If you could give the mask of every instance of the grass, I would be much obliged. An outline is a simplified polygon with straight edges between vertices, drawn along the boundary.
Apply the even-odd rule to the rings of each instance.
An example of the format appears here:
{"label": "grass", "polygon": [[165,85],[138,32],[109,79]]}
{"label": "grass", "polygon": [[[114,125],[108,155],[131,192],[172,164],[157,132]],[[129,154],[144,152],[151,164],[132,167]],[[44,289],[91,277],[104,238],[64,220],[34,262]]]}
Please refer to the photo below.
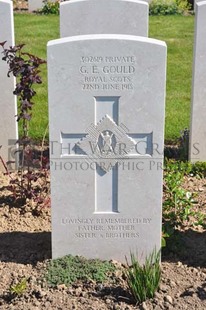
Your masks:
{"label": "grass", "polygon": [[193,44],[194,22],[194,16],[160,16],[154,17],[150,17],[150,36],[165,41],[168,47],[167,80],[166,114],[165,135],[165,140],[176,140],[180,135],[181,130],[185,128],[189,128],[190,110],[191,85],[192,81],[192,66]]}
{"label": "grass", "polygon": [[[180,135],[181,130],[185,128],[189,128],[190,104],[191,90],[192,66],[193,41],[194,23],[194,16],[150,16],[149,36],[155,38],[166,41],[168,48],[167,83],[166,114],[165,137],[165,141],[176,141]],[[45,59],[46,59],[46,45],[49,40],[59,38],[59,16],[48,15],[50,16],[28,14],[15,14],[15,28],[16,44],[22,43],[26,44],[25,50]],[[46,67],[43,70],[43,79],[44,83],[38,87],[38,95],[35,99],[35,106],[30,128],[30,135],[37,140],[41,140],[48,123],[47,98],[47,76]]]}
{"label": "grass", "polygon": [[127,262],[127,268],[125,274],[128,285],[133,296],[136,302],[142,302],[149,298],[153,298],[155,293],[159,287],[161,275],[160,260],[160,252],[156,252],[155,249],[150,255],[145,258],[145,262],[142,266],[138,260],[138,255],[135,256],[134,253],[130,253],[131,267]]}
{"label": "grass", "polygon": [[[59,38],[59,16],[48,16],[29,14],[15,14],[15,36],[16,44],[25,44],[25,51],[33,54],[41,58],[46,59],[46,51],[47,41]],[[47,70],[46,65],[42,65],[42,77],[43,83],[36,88],[37,94],[34,98],[35,106],[34,104],[33,115],[32,120],[30,124],[30,136],[37,141],[41,141],[44,134],[47,128],[48,124],[48,112],[47,79]],[[46,136],[48,140],[48,132]]]}

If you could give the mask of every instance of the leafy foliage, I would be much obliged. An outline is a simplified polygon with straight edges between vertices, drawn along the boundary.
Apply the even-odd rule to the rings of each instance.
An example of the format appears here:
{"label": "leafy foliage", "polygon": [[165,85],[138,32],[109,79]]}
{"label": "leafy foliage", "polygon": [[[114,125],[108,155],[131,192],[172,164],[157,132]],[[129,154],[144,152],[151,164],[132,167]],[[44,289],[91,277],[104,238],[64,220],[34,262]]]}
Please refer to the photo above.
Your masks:
{"label": "leafy foliage", "polygon": [[115,266],[111,263],[107,261],[93,260],[88,260],[82,257],[69,255],[62,258],[53,260],[49,264],[46,276],[48,283],[52,286],[57,286],[58,284],[62,284],[69,285],[74,283],[79,280],[85,281],[88,280],[93,280],[101,283],[107,280],[108,274],[115,271]]}
{"label": "leafy foliage", "polygon": [[161,276],[160,259],[160,252],[156,252],[155,249],[145,260],[145,264],[141,265],[138,260],[133,253],[130,253],[131,263],[130,267],[127,260],[127,268],[125,273],[128,285],[134,298],[136,302],[142,302],[149,298],[153,298],[155,293],[159,286]]}
{"label": "leafy foliage", "polygon": [[44,2],[43,0],[44,4],[43,6],[39,11],[39,13],[42,14],[46,15],[50,14],[59,15],[59,1],[55,1],[55,2],[45,0]]}
{"label": "leafy foliage", "polygon": [[192,225],[205,225],[204,222],[206,219],[206,215],[199,212],[195,212],[193,207],[194,205],[194,194],[187,191],[182,187],[183,180],[185,175],[189,175],[193,176],[204,177],[206,174],[206,163],[197,163],[193,164],[188,162],[181,162],[169,160],[165,162],[164,185],[164,190],[165,198],[163,204],[163,245],[165,245],[165,238],[170,237],[178,227],[183,227],[186,222],[187,226],[191,217],[193,217],[197,220]]}
{"label": "leafy foliage", "polygon": [[153,0],[150,2],[149,9],[149,14],[152,15],[173,15],[182,14],[188,12],[190,8],[190,6],[187,0]]}
{"label": "leafy foliage", "polygon": [[[183,170],[179,169],[176,169],[180,166],[177,164],[173,163],[166,166],[165,182],[164,187],[165,185],[166,198],[164,202],[165,218],[169,218],[173,225],[176,226],[179,224],[183,221],[188,219],[192,205],[192,195],[191,193],[184,190],[181,186],[184,174]],[[165,211],[169,208],[170,212],[168,213]]]}
{"label": "leafy foliage", "polygon": [[18,96],[19,102],[19,112],[17,116],[17,121],[22,120],[23,136],[23,140],[22,142],[26,143],[28,138],[29,127],[28,123],[31,119],[32,115],[32,108],[34,104],[32,98],[37,94],[33,87],[34,84],[41,84],[42,82],[41,78],[39,74],[40,73],[39,66],[47,62],[29,53],[26,53],[22,51],[24,44],[19,45],[6,49],[5,46],[6,41],[1,43],[0,44],[3,49],[3,56],[2,60],[6,61],[9,67],[8,74],[7,74],[9,78],[11,73],[13,76],[19,78],[13,93]]}
{"label": "leafy foliage", "polygon": [[178,7],[179,13],[184,14],[186,13],[187,14],[190,9],[191,11],[191,7],[192,7],[189,1],[187,0],[176,0],[177,5]]}
{"label": "leafy foliage", "polygon": [[187,173],[191,175],[198,176],[196,177],[202,178],[206,177],[206,162],[196,162],[195,164],[189,163],[187,163]]}
{"label": "leafy foliage", "polygon": [[[18,111],[17,120],[22,126],[22,130],[23,136],[17,142],[19,146],[18,152],[20,161],[18,175],[13,177],[7,168],[6,171],[10,178],[10,184],[9,188],[12,192],[15,199],[20,198],[24,204],[26,199],[34,198],[40,203],[44,202],[45,198],[43,194],[48,188],[47,184],[48,182],[48,176],[47,172],[48,166],[48,158],[44,157],[42,151],[39,158],[35,158],[34,154],[35,151],[32,145],[32,142],[29,136],[29,123],[32,118],[33,98],[36,94],[33,85],[42,83],[39,67],[46,62],[34,55],[22,51],[25,44],[18,45],[13,47],[5,48],[6,42],[2,42],[0,45],[3,49],[3,56],[2,60],[6,61],[8,65],[8,78],[11,74],[18,79],[13,93],[18,97]],[[34,184],[41,176],[45,183],[34,187]],[[41,171],[36,171],[37,166]]]}

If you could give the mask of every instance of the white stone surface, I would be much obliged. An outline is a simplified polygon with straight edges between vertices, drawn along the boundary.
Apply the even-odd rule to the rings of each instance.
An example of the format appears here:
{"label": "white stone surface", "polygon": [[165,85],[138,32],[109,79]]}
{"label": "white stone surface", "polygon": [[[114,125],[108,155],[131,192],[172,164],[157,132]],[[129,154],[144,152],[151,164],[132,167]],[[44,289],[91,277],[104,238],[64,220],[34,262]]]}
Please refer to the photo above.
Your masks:
{"label": "white stone surface", "polygon": [[42,8],[44,4],[43,0],[28,0],[28,8],[29,12],[37,11],[38,10]]}
{"label": "white stone surface", "polygon": [[[1,53],[0,62],[0,144],[2,147],[0,153],[5,162],[9,160],[15,159],[11,157],[11,148],[13,149],[12,145],[8,145],[12,142],[8,142],[10,139],[15,141],[18,139],[18,135],[17,124],[15,116],[17,114],[16,103],[16,98],[13,93],[15,86],[15,80],[12,75],[8,79],[7,75],[8,71],[8,64],[2,60],[3,55]],[[8,41],[4,47],[14,46],[14,34],[13,11],[13,6],[12,1],[6,0],[0,0],[0,42]],[[3,168],[1,165],[0,167],[1,171]],[[1,52],[4,50],[0,48]]]}
{"label": "white stone surface", "polygon": [[95,34],[122,34],[144,36],[148,36],[148,3],[143,1],[131,0],[72,0],[70,1],[62,2],[60,5],[60,36],[65,37],[78,35]]}
{"label": "white stone surface", "polygon": [[166,46],[164,42],[142,37],[122,35],[88,35],[60,39],[48,42],[48,66],[51,176],[52,230],[52,251],[53,259],[67,254],[80,255],[90,258],[113,259],[125,262],[125,255],[129,256],[130,251],[138,252],[142,259],[155,248],[160,249],[161,239],[162,172],[165,91]]}
{"label": "white stone surface", "polygon": [[202,2],[204,0],[194,0],[194,10],[196,13],[196,5],[198,2]]}
{"label": "white stone surface", "polygon": [[196,3],[196,14],[195,37],[194,47],[193,66],[193,72],[192,95],[191,117],[190,134],[190,143],[189,158],[191,162],[202,161],[206,161],[206,124],[205,120],[206,112],[206,51],[206,1]]}

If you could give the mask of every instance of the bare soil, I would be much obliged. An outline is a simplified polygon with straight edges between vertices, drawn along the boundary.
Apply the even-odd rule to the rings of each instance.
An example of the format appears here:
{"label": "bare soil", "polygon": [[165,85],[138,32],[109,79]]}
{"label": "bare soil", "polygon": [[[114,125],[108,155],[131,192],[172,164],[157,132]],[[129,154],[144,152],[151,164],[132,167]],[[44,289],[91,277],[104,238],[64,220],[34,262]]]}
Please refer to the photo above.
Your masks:
{"label": "bare soil", "polygon": [[[49,287],[44,278],[45,270],[48,262],[51,258],[51,211],[48,203],[39,206],[31,200],[27,200],[23,206],[14,203],[11,193],[8,189],[9,178],[1,173],[0,178],[1,183],[0,194],[0,303],[0,309],[36,310],[45,309],[82,309],[87,310],[108,309],[112,310],[153,309],[186,309],[190,310],[197,309],[206,309],[206,231],[200,226],[192,228],[186,226],[180,230],[175,240],[170,241],[162,256],[162,278],[160,287],[153,300],[148,300],[142,304],[135,305],[124,278],[121,268],[112,276],[112,280],[104,285],[100,285],[93,282],[83,283],[77,283],[73,286],[67,287],[60,285],[56,288]],[[196,211],[205,212],[206,201],[205,197],[206,189],[206,179],[199,179],[193,176],[185,178],[184,187],[195,194],[196,203],[195,205]],[[10,292],[11,286],[21,281],[23,277],[27,279],[27,289],[20,297],[14,297]]]}

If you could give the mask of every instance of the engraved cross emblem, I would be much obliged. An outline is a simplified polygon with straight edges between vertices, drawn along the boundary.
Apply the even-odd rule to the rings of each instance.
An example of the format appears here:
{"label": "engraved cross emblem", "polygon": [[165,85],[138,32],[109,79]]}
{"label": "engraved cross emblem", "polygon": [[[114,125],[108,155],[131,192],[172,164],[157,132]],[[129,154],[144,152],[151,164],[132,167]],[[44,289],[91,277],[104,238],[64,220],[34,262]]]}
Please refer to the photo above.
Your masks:
{"label": "engraved cross emblem", "polygon": [[107,154],[111,152],[113,152],[114,147],[113,144],[114,144],[112,140],[112,139],[114,135],[113,133],[107,130],[105,131],[107,132],[104,132],[100,133],[100,135],[102,139],[100,147],[100,150],[102,154]]}
{"label": "engraved cross emblem", "polygon": [[[94,124],[90,125],[86,131],[86,135],[82,133],[76,134],[72,134],[62,133],[62,144],[65,145],[72,142],[77,146],[80,151],[79,155],[82,160],[96,163],[96,171],[94,171],[95,185],[94,191],[95,195],[95,208],[94,213],[118,213],[118,166],[115,164],[122,162],[127,158],[136,158],[140,155],[135,151],[135,147],[139,142],[143,143],[145,150],[145,155],[152,156],[152,133],[128,133],[128,129],[122,124],[119,125],[119,103],[120,97],[103,97],[94,97],[95,101],[95,119]],[[78,153],[72,156],[77,157]]]}
{"label": "engraved cross emblem", "polygon": [[[80,141],[77,144],[88,156],[89,161],[95,162],[99,165],[101,169],[107,172],[126,156],[135,145],[135,141],[127,135],[123,126],[118,126],[112,119],[109,115],[105,115],[100,122],[96,125],[91,125],[88,129],[88,134]],[[104,162],[104,165],[100,164]]]}

